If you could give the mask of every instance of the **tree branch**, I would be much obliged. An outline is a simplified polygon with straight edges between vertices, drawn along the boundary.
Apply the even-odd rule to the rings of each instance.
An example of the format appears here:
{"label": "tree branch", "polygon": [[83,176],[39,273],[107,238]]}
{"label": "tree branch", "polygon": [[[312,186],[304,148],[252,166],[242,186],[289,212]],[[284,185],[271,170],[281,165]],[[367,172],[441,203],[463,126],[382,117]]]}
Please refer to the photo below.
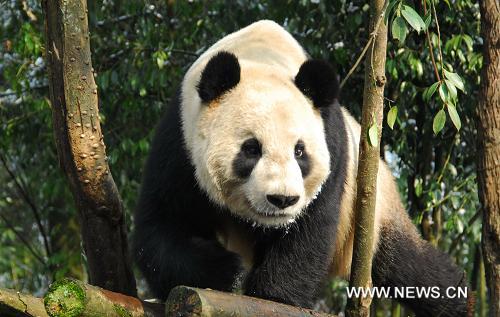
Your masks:
{"label": "tree branch", "polygon": [[43,242],[47,257],[51,257],[51,251],[48,236],[42,223],[41,214],[34,202],[32,201],[30,196],[29,196],[27,191],[17,179],[14,173],[8,166],[6,158],[0,154],[0,161],[2,161],[4,168],[14,182],[21,196],[31,209],[33,214],[39,231],[42,236]]}
{"label": "tree branch", "polygon": [[222,317],[226,316],[237,317],[277,317],[281,316],[296,317],[335,317],[335,316],[306,309],[246,296],[205,289],[201,289],[182,286],[178,286],[171,291],[166,303],[166,316],[169,317],[181,316],[186,317]]}
{"label": "tree branch", "polygon": [[[435,61],[432,43],[430,37],[430,35],[427,27],[425,31],[427,40],[429,47],[429,51],[432,63],[434,69],[435,75],[438,81],[442,81],[441,80],[437,66],[436,62]],[[427,15],[427,13],[426,0],[423,0],[424,14]]]}
{"label": "tree branch", "polygon": [[[27,88],[22,90],[21,93],[23,93],[27,92],[31,90],[36,90],[45,89],[49,87],[46,85],[41,85],[43,86],[39,86],[27,87]],[[17,96],[18,94],[18,92],[9,92],[7,93],[2,93],[0,94],[0,98],[4,97],[13,96]]]}
{"label": "tree branch", "polygon": [[389,2],[388,0],[382,11],[377,21],[374,29],[370,35],[368,41],[355,63],[351,68],[348,73],[342,81],[340,85],[341,90],[342,89],[348,79],[359,65],[367,51],[370,46],[376,37],[378,30],[382,20],[383,20],[386,9]]}
{"label": "tree branch", "polygon": [[476,211],[476,212],[469,220],[463,231],[454,239],[453,239],[451,244],[450,245],[448,253],[451,254],[455,249],[458,244],[463,237],[469,232],[468,227],[469,229],[480,216],[481,216],[482,208],[481,208]]}
{"label": "tree branch", "polygon": [[72,279],[64,279],[52,284],[44,297],[44,302],[45,308],[49,315],[54,317],[65,316],[93,317],[98,316],[117,317],[121,317],[125,316],[130,317],[164,317],[164,305],[151,303],[142,301],[137,298],[113,292]]}
{"label": "tree branch", "polygon": [[443,62],[444,64],[443,58],[441,44],[441,37],[439,24],[436,11],[435,6],[434,0],[432,0],[430,1],[433,14],[435,19],[438,37],[438,48],[440,59],[441,66],[442,78],[444,78],[444,67]]}
{"label": "tree branch", "polygon": [[0,289],[0,316],[5,317],[49,317],[45,310],[42,299],[29,295],[22,294],[13,290],[5,289]]}
{"label": "tree branch", "polygon": [[14,233],[27,248],[32,254],[35,258],[37,260],[44,266],[47,266],[47,264],[41,255],[38,254],[33,248],[30,243],[26,240],[22,234],[18,232],[15,228],[2,213],[0,213],[0,217],[9,229],[13,231]]}

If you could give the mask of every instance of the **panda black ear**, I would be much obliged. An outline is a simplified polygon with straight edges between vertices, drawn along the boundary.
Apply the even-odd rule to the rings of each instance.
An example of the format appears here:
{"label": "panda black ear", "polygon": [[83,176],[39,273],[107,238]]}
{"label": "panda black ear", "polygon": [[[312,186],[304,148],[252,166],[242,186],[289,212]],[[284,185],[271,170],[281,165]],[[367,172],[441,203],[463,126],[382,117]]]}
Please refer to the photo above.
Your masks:
{"label": "panda black ear", "polygon": [[225,51],[221,51],[212,57],[207,64],[201,75],[201,78],[197,86],[198,93],[201,99],[205,104],[221,96],[222,94],[236,86],[240,80],[240,66],[237,57],[233,54]]}
{"label": "panda black ear", "polygon": [[318,60],[308,60],[302,64],[295,78],[295,84],[303,94],[312,100],[315,107],[326,107],[332,104],[338,97],[338,92],[339,88],[334,67],[326,61]]}

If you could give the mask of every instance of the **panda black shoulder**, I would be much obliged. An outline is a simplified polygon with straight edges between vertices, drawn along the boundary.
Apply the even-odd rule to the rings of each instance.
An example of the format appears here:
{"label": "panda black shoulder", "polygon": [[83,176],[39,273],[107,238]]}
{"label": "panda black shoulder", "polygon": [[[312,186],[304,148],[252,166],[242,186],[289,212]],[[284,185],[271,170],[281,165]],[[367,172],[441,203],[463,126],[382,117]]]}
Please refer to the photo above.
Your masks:
{"label": "panda black shoulder", "polygon": [[[344,186],[348,173],[348,169],[353,167],[350,163],[349,150],[351,141],[347,131],[349,122],[345,118],[342,110],[336,99],[329,106],[325,107],[319,108],[323,121],[325,134],[324,133],[330,155],[330,173],[326,181],[323,186],[321,191],[316,200],[311,207],[316,208],[326,205],[329,210],[340,210],[340,208],[344,193]],[[338,218],[338,213],[334,218]]]}
{"label": "panda black shoulder", "polygon": [[[143,219],[152,219],[164,221],[166,213],[175,213],[177,209],[172,207],[179,206],[193,206],[184,210],[196,210],[196,206],[201,206],[205,209],[215,210],[204,193],[198,187],[194,175],[194,169],[186,149],[181,124],[181,94],[179,90],[170,103],[164,115],[155,130],[155,135],[151,144],[150,152],[146,162],[143,174],[142,186],[138,203],[135,222],[139,222]],[[170,195],[173,191],[177,195]],[[200,219],[200,223],[206,221]]]}

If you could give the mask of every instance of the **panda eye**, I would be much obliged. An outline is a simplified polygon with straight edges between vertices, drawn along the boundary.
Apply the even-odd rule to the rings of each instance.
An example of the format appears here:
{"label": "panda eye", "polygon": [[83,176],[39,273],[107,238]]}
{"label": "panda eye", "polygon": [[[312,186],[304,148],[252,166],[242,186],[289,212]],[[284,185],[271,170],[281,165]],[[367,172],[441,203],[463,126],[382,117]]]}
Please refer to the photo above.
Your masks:
{"label": "panda eye", "polygon": [[295,145],[294,154],[296,158],[301,158],[304,154],[305,146],[303,142],[301,141],[300,141]]}
{"label": "panda eye", "polygon": [[261,145],[257,139],[254,138],[246,140],[242,145],[241,148],[242,151],[247,157],[252,158],[256,158],[261,156]]}

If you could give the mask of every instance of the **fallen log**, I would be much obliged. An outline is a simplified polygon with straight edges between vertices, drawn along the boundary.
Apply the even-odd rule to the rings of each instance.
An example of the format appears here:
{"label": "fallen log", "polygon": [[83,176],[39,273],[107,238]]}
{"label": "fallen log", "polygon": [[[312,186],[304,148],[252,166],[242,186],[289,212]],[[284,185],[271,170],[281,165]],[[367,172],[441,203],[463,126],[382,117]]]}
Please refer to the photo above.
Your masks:
{"label": "fallen log", "polygon": [[63,280],[53,283],[44,297],[44,302],[45,308],[49,316],[54,317],[93,317],[97,316],[118,317],[164,317],[164,304],[149,303],[133,297],[113,292],[72,279],[63,279]]}
{"label": "fallen log", "polygon": [[48,317],[44,307],[42,299],[29,295],[18,292],[13,290],[5,289],[0,289],[0,316],[5,317]]}
{"label": "fallen log", "polygon": [[335,316],[306,309],[242,295],[228,293],[207,289],[200,289],[182,286],[177,287],[172,290],[165,305],[143,301],[137,298],[113,292],[72,279],[64,279],[52,284],[43,299],[6,289],[0,289],[0,317],[93,317],[97,316],[118,317],[258,317],[335,317]]}
{"label": "fallen log", "polygon": [[182,286],[178,286],[171,291],[165,305],[167,317],[279,317],[335,317],[325,313],[321,313],[306,309],[283,304],[247,296],[205,289],[201,289]]}

